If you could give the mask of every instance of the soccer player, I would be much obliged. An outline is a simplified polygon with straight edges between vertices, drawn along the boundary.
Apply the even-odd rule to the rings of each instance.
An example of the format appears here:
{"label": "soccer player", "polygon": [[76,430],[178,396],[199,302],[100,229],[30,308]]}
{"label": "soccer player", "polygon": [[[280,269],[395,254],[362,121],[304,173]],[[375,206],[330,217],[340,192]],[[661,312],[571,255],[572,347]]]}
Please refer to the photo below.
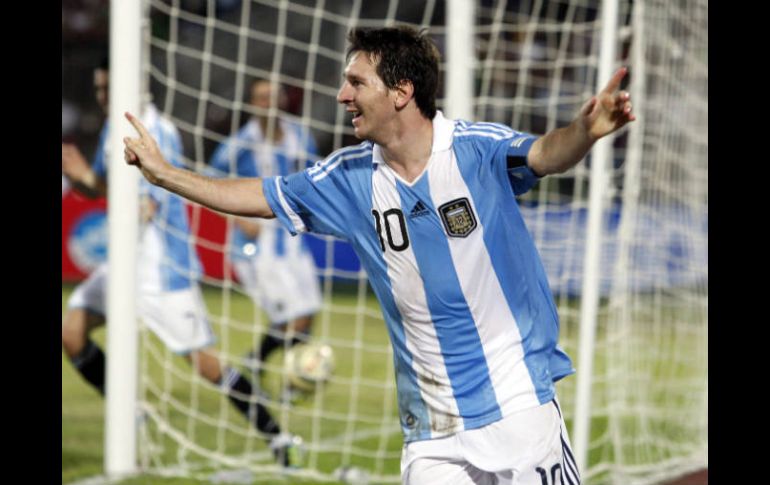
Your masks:
{"label": "soccer player", "polygon": [[242,216],[276,217],[292,232],[312,231],[348,239],[359,255],[379,300],[393,345],[400,419],[405,441],[401,461],[403,483],[495,483],[539,485],[560,473],[563,483],[580,483],[553,383],[575,371],[569,358],[557,345],[559,322],[545,272],[515,200],[543,176],[567,170],[584,157],[595,141],[634,120],[628,92],[618,90],[627,69],[617,70],[603,90],[586,102],[570,125],[556,129],[539,138],[501,125],[447,119],[435,108],[438,74],[438,50],[423,33],[405,27],[350,31],[346,67],[338,99],[351,114],[355,134],[365,142],[338,151],[304,172],[285,177],[215,180],[174,168],[164,160],[151,136],[136,117],[126,115],[141,136],[124,139],[126,162],[136,165],[150,182],[217,210]]}
{"label": "soccer player", "polygon": [[[302,237],[295,238],[275,220],[258,220],[237,218],[231,239],[233,246],[231,250],[233,267],[240,281],[251,297],[266,313],[270,322],[270,329],[263,337],[258,350],[250,353],[253,363],[262,371],[261,364],[279,347],[287,349],[301,341],[307,341],[314,315],[321,307],[321,294],[312,256]],[[284,116],[270,117],[268,111],[274,102],[281,111],[286,109],[286,94],[282,88],[264,79],[255,79],[250,85],[250,102],[258,111],[236,134],[221,144],[213,154],[208,173],[214,176],[234,175],[240,177],[286,176],[307,167],[317,152],[314,139],[308,130]]]}
{"label": "soccer player", "polygon": [[[200,264],[190,241],[188,221],[183,199],[143,181],[140,186],[142,227],[138,259],[138,311],[145,324],[174,352],[184,356],[202,377],[221,387],[238,410],[247,417],[268,440],[277,460],[285,466],[297,466],[299,457],[295,438],[282,432],[266,408],[259,403],[249,403],[253,388],[249,381],[232,368],[222,368],[213,346],[215,339],[210,327],[198,282]],[[108,281],[107,264],[103,263],[78,286],[70,297],[62,325],[62,347],[77,371],[103,395],[105,387],[105,357],[103,351],[88,337],[94,329],[105,324],[106,285]],[[100,136],[95,158],[91,167],[75,145],[62,144],[62,172],[82,194],[93,197],[105,194],[109,154],[105,145],[108,139],[109,127],[106,121]],[[157,139],[159,152],[176,167],[182,167],[180,135],[175,126],[161,115],[153,105],[148,104],[143,119],[149,131]],[[108,109],[108,67],[106,59],[93,73],[97,100],[106,114]]]}

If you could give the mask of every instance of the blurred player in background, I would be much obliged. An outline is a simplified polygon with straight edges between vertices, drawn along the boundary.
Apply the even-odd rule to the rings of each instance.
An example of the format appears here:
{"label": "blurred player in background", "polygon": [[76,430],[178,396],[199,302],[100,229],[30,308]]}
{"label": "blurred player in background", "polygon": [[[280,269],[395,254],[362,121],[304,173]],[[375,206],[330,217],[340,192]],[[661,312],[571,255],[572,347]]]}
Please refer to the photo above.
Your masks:
{"label": "blurred player in background", "polygon": [[[192,245],[184,200],[142,180],[140,186],[140,214],[141,220],[139,253],[137,258],[138,312],[145,324],[174,352],[185,357],[202,377],[222,388],[236,408],[253,423],[269,443],[278,461],[285,466],[298,466],[297,438],[281,432],[278,424],[262,404],[249,401],[254,397],[250,382],[236,370],[228,367],[222,368],[214,347],[215,337],[210,327],[204,302],[198,284],[200,262]],[[105,391],[105,354],[90,338],[90,332],[105,324],[106,285],[108,281],[108,267],[105,261],[72,292],[62,324],[62,347],[77,371],[103,395]],[[70,144],[62,144],[62,172],[70,181],[75,189],[89,197],[105,196],[107,187],[109,125],[105,120],[94,160],[90,166],[78,148]],[[156,139],[165,158],[178,167],[183,167],[181,138],[175,126],[161,115],[152,104],[147,104],[142,120]],[[108,113],[108,63],[106,59],[94,72],[94,83],[97,99],[104,112]]]}
{"label": "blurred player in background", "polygon": [[149,181],[213,209],[242,216],[277,218],[293,233],[308,231],[340,237],[351,242],[379,299],[393,348],[400,422],[404,437],[401,466],[403,484],[514,484],[541,485],[546,482],[581,483],[556,395],[554,382],[574,372],[570,358],[558,347],[559,322],[546,274],[514,197],[528,191],[543,175],[564,172],[579,163],[596,141],[634,120],[629,93],[618,89],[627,70],[619,69],[600,92],[586,102],[571,124],[536,137],[499,124],[446,119],[436,108],[440,54],[428,36],[409,27],[350,30],[347,64],[337,99],[351,115],[354,132],[364,143],[336,151],[307,171],[283,177],[218,180],[179,170],[165,162],[150,134],[135,117],[128,115],[140,138],[124,138],[126,162],[136,165]]}
{"label": "blurred player in background", "polygon": [[[271,324],[258,348],[249,354],[251,364],[262,373],[264,363],[272,352],[281,347],[287,350],[297,343],[307,341],[314,315],[321,308],[321,294],[314,261],[303,237],[294,237],[275,220],[236,218],[232,235],[232,263],[239,280],[256,304],[264,310]],[[264,79],[255,79],[249,86],[249,100],[256,113],[238,132],[220,145],[212,156],[208,174],[219,177],[252,177],[285,176],[307,168],[316,156],[316,144],[308,129],[284,116],[270,116],[271,106],[277,112],[285,112],[287,105],[287,95],[280,86]],[[291,399],[293,390],[286,388],[284,397]]]}

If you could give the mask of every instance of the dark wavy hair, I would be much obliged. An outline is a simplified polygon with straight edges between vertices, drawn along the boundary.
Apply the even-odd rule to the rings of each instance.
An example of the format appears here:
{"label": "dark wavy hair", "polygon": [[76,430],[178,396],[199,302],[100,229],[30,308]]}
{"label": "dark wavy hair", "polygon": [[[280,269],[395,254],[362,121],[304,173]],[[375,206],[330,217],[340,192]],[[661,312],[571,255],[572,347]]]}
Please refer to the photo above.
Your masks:
{"label": "dark wavy hair", "polygon": [[365,52],[376,66],[376,72],[389,89],[395,89],[401,81],[408,80],[413,84],[415,101],[421,113],[430,120],[436,115],[436,96],[438,89],[438,66],[440,55],[437,48],[427,35],[425,30],[419,31],[406,25],[393,28],[382,28],[378,29],[358,28],[351,29],[348,35],[349,46],[346,55],[346,61],[356,52]]}

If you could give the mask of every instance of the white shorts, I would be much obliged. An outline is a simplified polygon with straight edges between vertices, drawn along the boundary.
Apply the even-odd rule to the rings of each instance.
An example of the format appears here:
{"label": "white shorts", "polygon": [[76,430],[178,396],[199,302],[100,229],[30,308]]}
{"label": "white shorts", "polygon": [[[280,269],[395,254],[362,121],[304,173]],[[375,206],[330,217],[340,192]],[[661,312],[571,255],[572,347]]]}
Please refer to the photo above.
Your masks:
{"label": "white shorts", "polygon": [[320,310],[322,299],[313,259],[309,253],[303,252],[291,257],[276,257],[272,254],[263,252],[249,259],[238,259],[233,261],[234,270],[244,288],[252,298],[265,312],[273,325],[280,324],[308,315],[312,315]]}
{"label": "white shorts", "polygon": [[[189,288],[175,291],[153,292],[139,291],[137,311],[140,318],[164,343],[172,351],[179,354],[186,354],[192,351],[212,346],[216,340],[208,322],[206,308],[198,286],[194,285]],[[102,264],[88,276],[88,278],[78,285],[69,299],[68,308],[83,308],[101,315],[105,315],[107,274],[107,264]]]}
{"label": "white shorts", "polygon": [[504,485],[578,485],[580,480],[564,422],[556,399],[540,406],[515,413],[494,423],[477,429],[462,431],[448,437],[406,443],[402,451],[401,470],[403,484],[415,485],[432,484],[473,485],[499,484]]}

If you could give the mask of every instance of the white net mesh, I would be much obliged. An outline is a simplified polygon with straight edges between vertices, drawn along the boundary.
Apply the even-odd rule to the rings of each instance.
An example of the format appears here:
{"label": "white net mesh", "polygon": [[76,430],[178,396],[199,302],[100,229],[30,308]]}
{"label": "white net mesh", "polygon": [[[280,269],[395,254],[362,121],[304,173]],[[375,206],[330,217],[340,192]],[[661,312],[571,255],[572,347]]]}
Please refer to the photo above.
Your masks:
{"label": "white net mesh", "polygon": [[[628,64],[637,122],[617,136],[603,237],[601,295],[594,373],[589,468],[582,473],[589,483],[650,483],[707,465],[707,188],[708,82],[707,1],[691,0],[673,5],[663,1],[620,2],[618,65]],[[150,1],[149,78],[156,105],[181,129],[188,166],[202,172],[217,145],[239,129],[251,114],[245,95],[252,77],[278,80],[287,90],[288,106],[281,114],[311,129],[321,156],[355,142],[345,114],[335,99],[344,66],[345,35],[351,27],[405,24],[427,28],[444,55],[446,3],[433,1],[286,0],[282,1],[175,1]],[[262,394],[255,398],[268,407],[284,429],[305,438],[305,468],[296,474],[325,481],[340,466],[360,466],[376,482],[399,482],[400,439],[390,345],[377,303],[347,245],[330,239],[310,238],[320,264],[324,305],[313,326],[313,339],[332,345],[338,362],[331,382],[297,404],[279,400],[284,377],[280,351],[267,362]],[[475,117],[539,134],[568,123],[585,100],[595,92],[599,44],[599,2],[583,0],[506,2],[489,0],[477,5]],[[258,475],[279,473],[264,441],[218,389],[201,378],[146,331],[142,339],[140,400],[145,416],[139,445],[143,469],[153,473],[205,477],[220,468],[247,468]],[[561,342],[575,362],[588,194],[589,164],[583,163],[563,175],[547,177],[521,200],[523,213],[545,263],[562,323]],[[247,373],[245,354],[257,346],[270,324],[227,269],[229,240],[202,229],[215,225],[222,230],[233,223],[193,206],[190,217],[200,252],[209,256],[205,296],[223,362]],[[568,420],[573,418],[575,378],[568,378],[557,388]]]}

